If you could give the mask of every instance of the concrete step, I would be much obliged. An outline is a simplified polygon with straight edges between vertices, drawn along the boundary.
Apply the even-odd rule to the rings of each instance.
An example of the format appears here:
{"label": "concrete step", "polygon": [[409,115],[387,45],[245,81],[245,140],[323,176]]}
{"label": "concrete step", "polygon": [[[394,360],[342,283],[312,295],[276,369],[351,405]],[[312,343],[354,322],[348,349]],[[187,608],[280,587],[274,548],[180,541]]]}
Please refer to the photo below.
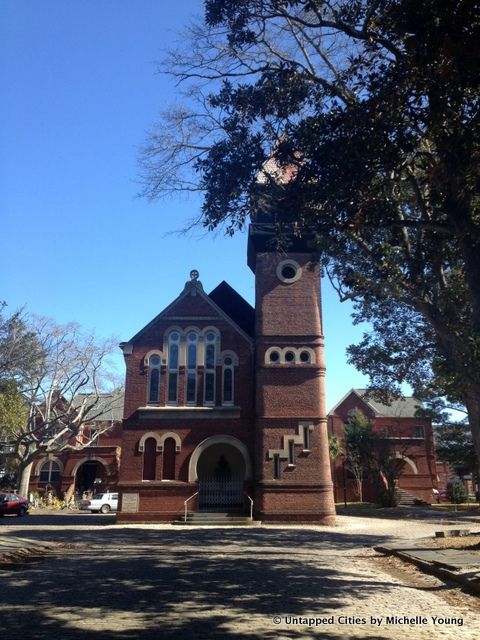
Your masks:
{"label": "concrete step", "polygon": [[218,526],[250,526],[253,524],[258,524],[258,521],[252,521],[249,516],[239,513],[200,512],[189,512],[187,515],[187,519],[185,522],[184,517],[180,517],[175,520],[173,524],[178,525],[192,525],[201,526],[205,525]]}
{"label": "concrete step", "polygon": [[426,502],[420,499],[403,489],[397,489],[400,495],[400,499],[399,504],[401,506],[416,506],[420,504],[427,504]]}

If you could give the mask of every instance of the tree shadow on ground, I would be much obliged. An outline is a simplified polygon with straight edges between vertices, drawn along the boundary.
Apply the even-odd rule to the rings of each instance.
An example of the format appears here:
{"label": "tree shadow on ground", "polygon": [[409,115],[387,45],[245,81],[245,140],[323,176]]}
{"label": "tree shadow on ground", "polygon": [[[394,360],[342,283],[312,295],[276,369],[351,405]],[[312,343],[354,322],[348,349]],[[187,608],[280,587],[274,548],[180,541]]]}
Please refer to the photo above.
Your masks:
{"label": "tree shadow on ground", "polygon": [[[40,640],[57,637],[67,640],[105,640],[202,639],[310,638],[316,634],[326,639],[366,637],[350,626],[339,632],[330,625],[316,627],[275,625],[271,619],[276,615],[312,616],[341,614],[354,593],[359,603],[376,593],[385,593],[396,584],[364,577],[355,570],[350,559],[358,546],[385,542],[385,536],[350,536],[330,530],[326,532],[306,529],[140,529],[112,527],[90,530],[62,529],[62,539],[82,546],[62,550],[45,561],[20,572],[1,571],[2,628],[9,630],[8,640],[31,638]],[[372,628],[368,637],[377,640],[385,638]],[[332,564],[328,557],[333,553],[343,556]],[[52,530],[39,532],[51,536]]]}

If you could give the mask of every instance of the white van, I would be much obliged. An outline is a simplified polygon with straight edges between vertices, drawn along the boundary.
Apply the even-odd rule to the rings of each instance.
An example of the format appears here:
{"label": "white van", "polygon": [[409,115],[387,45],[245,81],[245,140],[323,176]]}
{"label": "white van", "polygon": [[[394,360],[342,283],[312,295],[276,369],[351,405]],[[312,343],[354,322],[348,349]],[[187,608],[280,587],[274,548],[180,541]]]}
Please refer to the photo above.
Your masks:
{"label": "white van", "polygon": [[99,512],[103,514],[109,513],[111,511],[116,511],[118,507],[118,493],[100,493],[93,496],[93,497],[85,507],[93,513],[97,513]]}

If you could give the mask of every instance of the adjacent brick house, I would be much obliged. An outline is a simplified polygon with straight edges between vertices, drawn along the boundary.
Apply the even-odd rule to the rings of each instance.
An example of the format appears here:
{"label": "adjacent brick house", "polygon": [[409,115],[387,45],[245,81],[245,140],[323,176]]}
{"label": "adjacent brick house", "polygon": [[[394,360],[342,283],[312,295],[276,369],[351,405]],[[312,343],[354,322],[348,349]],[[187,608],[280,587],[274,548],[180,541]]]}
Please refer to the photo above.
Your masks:
{"label": "adjacent brick house", "polygon": [[[44,494],[46,490],[51,489],[61,498],[73,484],[78,495],[84,492],[100,491],[114,488],[118,481],[122,437],[123,393],[114,395],[106,394],[100,395],[97,420],[84,424],[83,435],[84,442],[92,441],[88,446],[65,450],[54,454],[39,454],[33,467],[30,483],[30,491]],[[82,444],[71,442],[72,446]]]}
{"label": "adjacent brick house", "polygon": [[273,225],[257,220],[249,229],[248,263],[255,275],[256,291],[255,311],[224,281],[207,295],[195,270],[179,296],[129,341],[121,344],[127,365],[121,465],[118,487],[122,497],[118,521],[170,521],[183,513],[186,499],[190,509],[242,510],[253,500],[255,516],[261,520],[332,523],[335,517],[329,460],[324,385],[323,337],[320,298],[319,264],[311,263],[312,251],[306,242],[292,239],[289,254],[280,254],[272,248]]}
{"label": "adjacent brick house", "polygon": [[[403,459],[405,464],[398,481],[398,487],[413,497],[429,503],[436,502],[431,489],[437,488],[438,480],[431,420],[424,418],[418,418],[416,414],[420,403],[414,398],[409,397],[393,401],[390,405],[383,404],[368,396],[366,389],[353,389],[329,412],[329,433],[343,439],[343,426],[355,409],[359,410],[368,417],[374,430],[388,440],[397,456]],[[341,502],[345,497],[349,501],[359,500],[355,490],[355,482],[344,470],[341,457],[332,463],[332,472],[334,481],[336,501]],[[364,484],[364,500],[376,500],[379,487],[368,480]]]}

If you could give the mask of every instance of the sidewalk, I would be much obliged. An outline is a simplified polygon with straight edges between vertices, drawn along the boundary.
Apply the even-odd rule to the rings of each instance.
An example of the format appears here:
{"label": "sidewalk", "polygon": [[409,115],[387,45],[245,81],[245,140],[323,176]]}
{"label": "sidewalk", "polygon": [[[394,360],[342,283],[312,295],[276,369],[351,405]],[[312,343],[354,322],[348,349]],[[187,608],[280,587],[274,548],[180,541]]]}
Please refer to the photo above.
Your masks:
{"label": "sidewalk", "polygon": [[[424,541],[433,538],[429,538],[401,541],[372,546],[375,551],[389,555],[394,555],[415,565],[424,572],[433,574],[443,579],[453,581],[467,588],[476,594],[480,594],[480,552],[475,553],[469,549],[443,548],[436,548],[426,545]],[[402,521],[438,523],[438,531],[444,531],[448,535],[454,531],[464,531],[469,530],[480,535],[480,513],[477,506],[467,510],[445,510],[432,507],[417,506],[413,507],[381,508],[365,505],[349,505],[348,509],[342,508],[338,510],[343,516],[376,518],[383,519],[396,519]]]}
{"label": "sidewalk", "polygon": [[480,595],[480,553],[475,553],[466,549],[426,547],[422,540],[411,543],[400,542],[374,546],[374,551],[396,556],[414,564],[424,572],[431,573],[443,579],[454,581]]}

